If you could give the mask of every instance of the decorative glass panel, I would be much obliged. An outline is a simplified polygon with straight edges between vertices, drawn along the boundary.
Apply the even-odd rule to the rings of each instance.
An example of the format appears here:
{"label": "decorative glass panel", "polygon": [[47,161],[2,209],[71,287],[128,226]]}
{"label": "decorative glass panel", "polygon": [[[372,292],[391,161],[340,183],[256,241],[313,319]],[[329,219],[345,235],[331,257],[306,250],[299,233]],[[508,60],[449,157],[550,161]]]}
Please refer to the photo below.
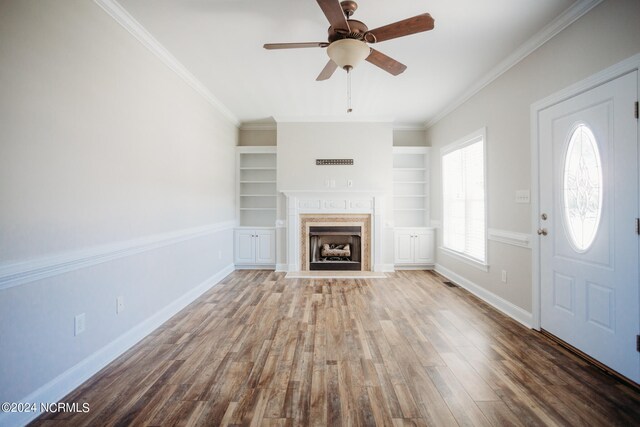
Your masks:
{"label": "decorative glass panel", "polygon": [[564,169],[564,187],[563,191],[565,220],[570,239],[577,251],[586,251],[594,241],[599,224],[602,207],[603,180],[602,175],[601,161],[595,137],[590,128],[581,123],[572,133],[567,150]]}

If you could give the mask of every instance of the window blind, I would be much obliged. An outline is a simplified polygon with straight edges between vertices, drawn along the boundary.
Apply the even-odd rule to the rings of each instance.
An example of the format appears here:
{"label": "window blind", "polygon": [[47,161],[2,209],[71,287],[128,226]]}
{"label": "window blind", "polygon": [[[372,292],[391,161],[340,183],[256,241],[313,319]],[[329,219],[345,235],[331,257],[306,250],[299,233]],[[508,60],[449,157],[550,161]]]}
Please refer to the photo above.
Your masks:
{"label": "window blind", "polygon": [[443,191],[443,244],[447,248],[465,255],[480,262],[486,263],[485,185],[484,180],[484,140],[483,136],[478,136],[443,154],[442,159]]}

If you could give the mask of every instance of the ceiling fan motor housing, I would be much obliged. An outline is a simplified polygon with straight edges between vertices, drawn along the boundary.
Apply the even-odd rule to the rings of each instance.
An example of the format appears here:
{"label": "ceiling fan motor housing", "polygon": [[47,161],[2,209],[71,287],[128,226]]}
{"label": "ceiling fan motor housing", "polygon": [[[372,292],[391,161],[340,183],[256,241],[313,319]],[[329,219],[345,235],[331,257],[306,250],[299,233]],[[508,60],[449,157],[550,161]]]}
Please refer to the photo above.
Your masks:
{"label": "ceiling fan motor housing", "polygon": [[334,42],[332,41],[348,38],[360,40],[363,40],[368,33],[368,28],[363,22],[349,18],[348,23],[350,30],[351,31],[347,32],[342,30],[337,30],[332,27],[329,27],[328,32],[328,39],[329,43]]}

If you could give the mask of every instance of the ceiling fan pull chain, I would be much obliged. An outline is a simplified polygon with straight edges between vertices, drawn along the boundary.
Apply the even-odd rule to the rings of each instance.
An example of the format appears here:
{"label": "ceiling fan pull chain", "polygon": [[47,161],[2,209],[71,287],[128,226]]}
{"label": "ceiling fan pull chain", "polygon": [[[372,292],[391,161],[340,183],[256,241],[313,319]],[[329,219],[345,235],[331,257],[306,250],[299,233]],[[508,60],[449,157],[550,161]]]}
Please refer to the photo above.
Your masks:
{"label": "ceiling fan pull chain", "polygon": [[351,74],[349,68],[347,71],[347,113],[351,113],[352,112],[351,101]]}

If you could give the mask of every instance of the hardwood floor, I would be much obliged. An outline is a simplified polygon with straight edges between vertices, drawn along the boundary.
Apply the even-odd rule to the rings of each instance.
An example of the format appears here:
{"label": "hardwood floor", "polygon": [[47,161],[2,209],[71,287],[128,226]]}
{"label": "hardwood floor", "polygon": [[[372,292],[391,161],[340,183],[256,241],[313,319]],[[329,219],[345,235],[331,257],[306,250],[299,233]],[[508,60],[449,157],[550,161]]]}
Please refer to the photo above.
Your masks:
{"label": "hardwood floor", "polygon": [[65,398],[65,402],[89,402],[91,412],[75,414],[59,413],[37,419],[32,425],[254,425],[273,426],[296,425],[430,425],[437,426],[470,425],[522,426],[559,425],[637,425],[640,418],[640,395],[537,333],[524,328],[460,288],[450,288],[442,284],[438,276],[421,270],[392,273],[388,279],[284,279],[284,274],[267,271],[238,271],[231,275]]}

